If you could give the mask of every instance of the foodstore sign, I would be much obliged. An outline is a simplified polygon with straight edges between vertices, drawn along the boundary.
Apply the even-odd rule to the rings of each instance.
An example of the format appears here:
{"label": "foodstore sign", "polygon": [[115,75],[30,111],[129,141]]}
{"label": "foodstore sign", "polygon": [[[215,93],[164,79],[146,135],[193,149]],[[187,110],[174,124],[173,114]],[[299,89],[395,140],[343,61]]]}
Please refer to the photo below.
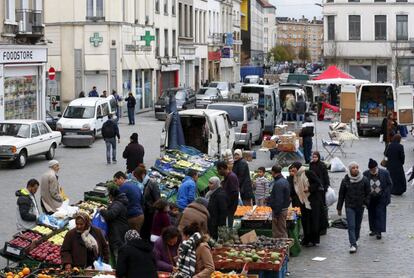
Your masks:
{"label": "foodstore sign", "polygon": [[0,49],[0,63],[12,63],[33,62],[47,62],[47,50],[45,49]]}

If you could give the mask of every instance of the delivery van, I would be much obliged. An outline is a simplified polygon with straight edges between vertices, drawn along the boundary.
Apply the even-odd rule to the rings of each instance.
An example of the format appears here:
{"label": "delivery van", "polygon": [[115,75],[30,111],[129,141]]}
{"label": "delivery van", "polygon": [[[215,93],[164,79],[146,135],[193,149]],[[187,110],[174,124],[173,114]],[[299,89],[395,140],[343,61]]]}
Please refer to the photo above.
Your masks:
{"label": "delivery van", "polygon": [[62,144],[69,146],[90,146],[94,141],[97,136],[101,134],[101,130],[104,122],[108,120],[108,115],[112,114],[114,119],[116,119],[117,102],[113,96],[110,96],[106,98],[95,97],[79,98],[71,101],[64,111],[56,125],[56,130],[62,132]]}
{"label": "delivery van", "polygon": [[393,85],[389,83],[367,83],[357,87],[349,85],[341,88],[341,122],[348,122],[352,119],[356,119],[358,132],[361,136],[369,132],[380,133],[382,122],[389,112],[392,112],[399,125],[413,125],[413,88],[410,86],[400,86],[395,89]]}
{"label": "delivery van", "polygon": [[[183,129],[185,145],[193,147],[206,154],[213,157],[220,157],[224,153],[226,149],[233,149],[235,140],[234,130],[229,116],[227,112],[221,110],[189,109],[191,110],[180,111],[179,113],[181,124]],[[161,150],[168,148],[170,126],[172,119],[172,114],[167,116],[161,137]]]}
{"label": "delivery van", "polygon": [[277,85],[268,85],[250,84],[246,84],[241,87],[240,91],[240,95],[243,97],[251,98],[255,104],[257,104],[259,113],[261,117],[263,133],[266,134],[273,134],[274,129],[275,125],[282,123],[282,113],[281,102],[279,94]]}

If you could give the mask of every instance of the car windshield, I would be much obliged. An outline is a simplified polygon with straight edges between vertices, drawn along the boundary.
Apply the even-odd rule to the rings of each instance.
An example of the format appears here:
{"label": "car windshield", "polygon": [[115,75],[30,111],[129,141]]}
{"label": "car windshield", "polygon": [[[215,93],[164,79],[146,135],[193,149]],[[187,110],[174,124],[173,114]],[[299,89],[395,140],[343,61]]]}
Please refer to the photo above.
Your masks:
{"label": "car windshield", "polygon": [[205,93],[208,89],[204,88],[202,88],[198,90],[197,94],[200,95],[204,95]]}
{"label": "car windshield", "polygon": [[212,109],[226,111],[229,115],[231,121],[235,121],[239,122],[244,120],[243,106],[223,105],[210,105],[209,104],[208,109]]}
{"label": "car windshield", "polygon": [[95,107],[93,106],[68,106],[64,113],[63,117],[68,118],[85,119],[89,119],[94,117],[95,113]]}
{"label": "car windshield", "polygon": [[227,90],[226,82],[213,82],[209,84],[209,87],[216,88],[218,88],[220,90]]}
{"label": "car windshield", "polygon": [[206,90],[204,95],[209,96],[217,96],[217,90],[215,89],[209,89],[207,90]]}
{"label": "car windshield", "polygon": [[4,123],[0,123],[0,136],[12,136],[20,138],[28,138],[30,135],[30,125],[28,124],[5,123]]}
{"label": "car windshield", "polygon": [[171,93],[175,94],[176,98],[176,99],[183,100],[186,98],[186,92],[183,90],[175,91],[177,90],[166,90],[168,91],[164,91],[161,97],[161,98],[165,98],[164,99],[168,98],[169,94]]}

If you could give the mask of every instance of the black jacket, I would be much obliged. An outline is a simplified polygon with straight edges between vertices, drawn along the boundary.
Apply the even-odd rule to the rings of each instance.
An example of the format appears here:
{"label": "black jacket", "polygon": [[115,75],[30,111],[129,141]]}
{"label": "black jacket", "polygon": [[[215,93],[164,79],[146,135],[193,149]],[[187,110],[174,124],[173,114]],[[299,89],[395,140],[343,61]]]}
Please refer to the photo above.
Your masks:
{"label": "black jacket", "polygon": [[148,213],[154,213],[155,211],[155,207],[154,209],[153,205],[157,200],[161,198],[159,187],[158,183],[153,179],[150,178],[145,182],[144,187],[143,199],[144,201],[144,210]]}
{"label": "black jacket", "polygon": [[287,209],[289,207],[290,201],[290,194],[289,183],[284,177],[280,175],[280,176],[276,177],[272,183],[272,189],[270,195],[270,196],[267,201],[268,205],[272,208],[273,216],[279,216],[282,211]]}
{"label": "black jacket", "polygon": [[309,168],[312,172],[316,173],[315,174],[320,180],[324,188],[325,193],[330,185],[330,181],[328,171],[326,166],[325,163],[324,163],[320,161],[317,162],[311,162],[309,166]]}
{"label": "black jacket", "polygon": [[21,218],[25,221],[30,222],[35,222],[37,219],[36,214],[32,213],[36,207],[32,200],[30,193],[27,189],[22,189],[17,191],[16,191],[15,195],[18,197],[17,202],[17,204]]}
{"label": "black jacket", "polygon": [[130,108],[135,108],[136,102],[136,100],[134,96],[129,96],[124,100],[127,101],[127,107]]}
{"label": "black jacket", "polygon": [[109,119],[103,124],[102,129],[102,136],[104,139],[108,139],[116,137],[119,139],[120,139],[120,135],[118,125],[111,119]]}
{"label": "black jacket", "polygon": [[123,156],[126,160],[127,170],[128,173],[130,173],[136,169],[138,165],[139,165],[143,163],[144,155],[145,154],[144,147],[138,143],[129,143],[125,148],[124,153],[123,151]]}
{"label": "black jacket", "polygon": [[219,187],[210,197],[207,208],[209,212],[210,216],[208,222],[208,227],[211,238],[217,239],[218,235],[218,226],[226,226],[227,208],[228,206],[226,193],[222,187]]}
{"label": "black jacket", "polygon": [[305,114],[306,110],[306,102],[302,100],[300,100],[295,103],[295,110],[297,114]]}
{"label": "black jacket", "polygon": [[293,176],[288,175],[287,180],[289,183],[290,194],[290,198],[292,206],[293,207],[300,207],[301,205],[301,203],[296,192],[294,187]]}
{"label": "black jacket", "polygon": [[156,278],[158,277],[156,268],[156,264],[151,245],[141,239],[137,239],[127,243],[121,248],[119,252],[116,270],[116,277],[121,278]]}
{"label": "black jacket", "polygon": [[[381,203],[386,205],[390,204],[391,200],[391,190],[393,186],[390,174],[387,170],[378,168],[378,178],[380,182],[381,189],[381,193],[377,197],[373,197],[375,198]],[[367,170],[362,174],[370,181],[372,177],[372,175],[369,170]]]}
{"label": "black jacket", "polygon": [[232,171],[235,173],[238,178],[240,190],[240,192],[242,199],[250,199],[254,197],[253,194],[252,181],[251,183],[250,172],[249,167],[246,161],[242,158],[234,162],[233,169]]}
{"label": "black jacket", "polygon": [[299,136],[304,138],[307,137],[313,137],[314,135],[314,126],[313,122],[305,122],[302,126],[302,128],[300,132]]}
{"label": "black jacket", "polygon": [[369,201],[370,190],[370,186],[369,182],[367,178],[363,176],[362,180],[357,183],[351,183],[348,174],[344,178],[341,183],[337,205],[337,210],[342,210],[343,204],[345,201],[345,207],[354,208],[360,208],[368,205]]}
{"label": "black jacket", "polygon": [[124,237],[129,228],[127,215],[127,211],[128,201],[127,196],[123,193],[122,193],[116,197],[108,207],[108,208],[100,211],[103,218],[104,218],[108,225],[109,230],[108,234],[109,242],[111,249],[119,249],[124,243]]}

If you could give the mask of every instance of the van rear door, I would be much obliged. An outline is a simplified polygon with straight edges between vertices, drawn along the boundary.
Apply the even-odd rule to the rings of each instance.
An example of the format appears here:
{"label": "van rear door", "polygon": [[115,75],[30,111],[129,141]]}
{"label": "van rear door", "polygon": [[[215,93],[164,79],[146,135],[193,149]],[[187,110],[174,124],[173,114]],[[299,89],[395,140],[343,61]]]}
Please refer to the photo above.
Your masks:
{"label": "van rear door", "polygon": [[216,129],[217,133],[217,145],[218,145],[216,154],[220,156],[227,148],[228,140],[229,133],[228,135],[229,130],[228,130],[226,121],[224,115],[226,114],[221,114],[216,117],[215,122]]}
{"label": "van rear door", "polygon": [[401,86],[396,88],[397,100],[397,120],[398,124],[403,125],[412,125],[413,123],[413,90],[411,86]]}
{"label": "van rear door", "polygon": [[341,93],[340,103],[341,115],[340,113],[342,123],[349,123],[353,118],[355,121],[357,96],[356,93],[356,87],[351,85],[345,85],[347,86],[342,86]]}
{"label": "van rear door", "polygon": [[274,100],[273,90],[266,88],[264,90],[265,97],[264,95],[265,102],[263,103],[265,104],[264,111],[264,118],[263,123],[264,121],[263,131],[266,132],[270,132],[272,135],[274,128],[275,124],[274,119],[274,109],[275,105]]}

